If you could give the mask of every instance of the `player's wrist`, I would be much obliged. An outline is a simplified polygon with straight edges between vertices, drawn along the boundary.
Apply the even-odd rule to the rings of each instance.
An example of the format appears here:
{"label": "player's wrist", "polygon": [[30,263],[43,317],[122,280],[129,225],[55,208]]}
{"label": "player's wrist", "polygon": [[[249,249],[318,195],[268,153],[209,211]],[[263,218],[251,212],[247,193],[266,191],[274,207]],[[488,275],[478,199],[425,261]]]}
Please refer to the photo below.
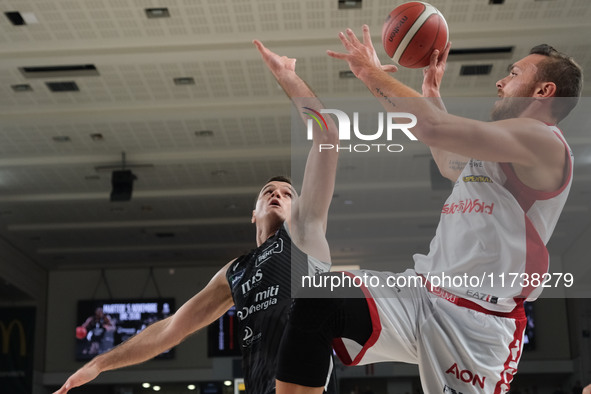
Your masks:
{"label": "player's wrist", "polygon": [[422,90],[424,98],[425,97],[440,97],[440,92],[438,88],[430,86],[423,85]]}
{"label": "player's wrist", "polygon": [[82,367],[88,370],[92,370],[96,371],[97,375],[109,369],[107,361],[105,355],[109,353],[104,353],[106,354],[99,355],[95,357],[90,361]]}
{"label": "player's wrist", "polygon": [[379,67],[371,65],[367,66],[363,67],[356,73],[357,78],[361,80],[366,86],[370,86],[380,82],[382,78],[386,77],[387,78],[395,78],[390,76],[390,75]]}

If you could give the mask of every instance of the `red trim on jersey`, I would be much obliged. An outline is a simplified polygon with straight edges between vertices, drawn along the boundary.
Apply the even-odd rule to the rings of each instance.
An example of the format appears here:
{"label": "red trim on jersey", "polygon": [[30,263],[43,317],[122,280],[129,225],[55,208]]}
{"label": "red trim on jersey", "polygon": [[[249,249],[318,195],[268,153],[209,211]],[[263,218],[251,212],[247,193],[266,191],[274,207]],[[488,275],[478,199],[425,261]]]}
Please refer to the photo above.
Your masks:
{"label": "red trim on jersey", "polygon": [[546,192],[533,189],[523,183],[517,176],[511,164],[509,163],[499,163],[502,170],[508,179],[503,186],[508,189],[518,202],[524,211],[527,212],[536,200],[546,200],[555,197],[564,191],[570,182],[572,175],[572,160],[568,146],[566,142],[562,137],[561,134],[553,130],[555,134],[561,141],[564,144],[567,164],[568,168],[567,167],[566,177],[563,183],[558,190],[551,192]]}
{"label": "red trim on jersey", "polygon": [[[525,232],[526,240],[526,258],[524,272],[529,275],[526,277],[530,279],[534,273],[541,275],[549,271],[549,255],[546,247],[538,232],[527,215],[528,211],[537,200],[547,200],[555,197],[562,193],[571,181],[572,173],[572,160],[568,146],[561,134],[553,129],[554,134],[564,143],[567,166],[567,175],[562,185],[558,190],[551,192],[545,192],[533,189],[522,183],[517,176],[512,166],[508,163],[500,163],[500,167],[507,177],[504,187],[513,195],[521,207],[524,211]],[[536,288],[529,283],[521,292],[520,297],[528,297]]]}
{"label": "red trim on jersey", "polygon": [[516,305],[512,311],[508,312],[500,312],[487,309],[474,302],[452,294],[441,288],[434,286],[422,275],[420,275],[426,287],[427,291],[456,305],[490,315],[506,318],[521,319],[525,318],[525,312],[523,306],[523,299],[515,299]]}
{"label": "red trim on jersey", "polygon": [[503,370],[500,374],[500,378],[495,387],[494,394],[503,394],[509,391],[511,382],[514,376],[517,372],[517,368],[521,355],[523,347],[523,338],[527,322],[527,319],[516,319],[516,328],[513,335],[513,339],[508,348],[509,354],[503,366]]}
{"label": "red trim on jersey", "polygon": [[[363,346],[360,352],[352,359],[341,338],[335,338],[333,341],[333,348],[335,352],[344,365],[351,366],[359,365],[358,364],[365,354],[377,341],[381,332],[382,328],[376,304],[368,289],[363,285],[359,288],[361,288],[365,296],[371,318],[373,330],[371,335]],[[344,272],[347,275],[351,277],[356,277],[352,273]]]}
{"label": "red trim on jersey", "polygon": [[537,288],[531,285],[532,274],[539,274],[539,280],[542,281],[542,275],[548,272],[549,266],[549,253],[543,241],[528,216],[524,215],[525,224],[526,246],[526,251],[525,272],[529,281],[528,286],[522,288],[520,296],[526,298]]}

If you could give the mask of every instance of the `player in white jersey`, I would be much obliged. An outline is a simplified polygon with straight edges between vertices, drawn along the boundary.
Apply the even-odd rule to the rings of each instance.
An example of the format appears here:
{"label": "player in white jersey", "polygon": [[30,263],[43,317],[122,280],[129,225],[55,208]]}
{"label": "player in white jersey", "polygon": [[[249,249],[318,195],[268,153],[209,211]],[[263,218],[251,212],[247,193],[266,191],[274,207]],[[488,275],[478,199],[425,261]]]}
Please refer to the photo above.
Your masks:
{"label": "player in white jersey", "polygon": [[[499,100],[493,109],[492,122],[482,122],[447,114],[440,100],[403,99],[420,95],[383,71],[372,45],[368,26],[364,26],[361,42],[350,29],[339,35],[347,53],[327,52],[330,56],[347,61],[352,71],[382,103],[386,110],[416,114],[418,122],[411,132],[429,147],[442,174],[456,183],[442,210],[440,223],[427,255],[414,255],[415,267],[403,273],[360,271],[339,274],[345,297],[365,297],[364,308],[337,305],[330,297],[331,288],[310,289],[294,302],[291,319],[282,341],[276,393],[319,393],[332,345],[344,364],[354,365],[385,361],[399,361],[418,364],[424,393],[506,393],[517,369],[526,321],[522,300],[537,298],[541,281],[531,282],[534,277],[548,272],[548,254],[545,246],[563,208],[571,182],[573,164],[570,150],[556,126],[577,104],[582,85],[582,70],[572,59],[546,45],[535,47],[528,56],[511,65],[508,76],[497,82]],[[442,54],[434,53],[424,79],[423,92],[424,96],[437,96],[449,49]],[[526,276],[515,285],[465,281],[470,278],[482,279],[508,272]],[[360,325],[369,320],[372,324],[363,338],[347,337],[348,325]],[[444,275],[464,281],[445,281]]]}

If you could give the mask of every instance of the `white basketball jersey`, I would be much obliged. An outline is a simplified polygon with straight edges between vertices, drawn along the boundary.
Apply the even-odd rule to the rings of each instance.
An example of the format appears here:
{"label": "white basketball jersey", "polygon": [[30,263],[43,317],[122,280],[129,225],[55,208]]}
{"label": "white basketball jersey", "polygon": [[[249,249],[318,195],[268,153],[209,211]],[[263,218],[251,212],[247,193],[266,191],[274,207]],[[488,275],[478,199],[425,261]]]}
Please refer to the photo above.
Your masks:
{"label": "white basketball jersey", "polygon": [[531,283],[537,276],[542,282],[542,275],[548,272],[549,258],[546,246],[566,201],[572,180],[573,162],[572,154],[559,129],[553,126],[548,127],[564,142],[567,155],[568,168],[563,185],[555,192],[543,192],[530,189],[519,180],[510,164],[470,160],[459,177],[450,196],[443,206],[439,225],[427,256],[418,254],[414,255],[416,272],[426,276],[434,286],[438,284],[450,293],[477,303],[488,310],[508,312],[524,299],[533,300],[538,297],[542,289],[538,282]]}

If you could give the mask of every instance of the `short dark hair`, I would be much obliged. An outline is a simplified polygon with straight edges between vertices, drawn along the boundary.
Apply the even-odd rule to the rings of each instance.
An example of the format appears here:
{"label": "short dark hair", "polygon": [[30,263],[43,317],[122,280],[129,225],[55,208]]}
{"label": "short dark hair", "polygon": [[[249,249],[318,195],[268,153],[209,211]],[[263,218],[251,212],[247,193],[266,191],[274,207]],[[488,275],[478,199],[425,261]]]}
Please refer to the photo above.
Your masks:
{"label": "short dark hair", "polygon": [[[283,182],[292,185],[292,183],[291,178],[282,175],[278,175],[270,178],[264,183],[263,187],[269,183],[272,182]],[[256,209],[256,204],[258,200],[259,196],[258,194],[255,198],[254,205]]]}
{"label": "short dark hair", "polygon": [[287,183],[291,185],[292,183],[291,179],[289,177],[281,175],[277,175],[279,176],[274,176],[268,179],[265,183],[265,185],[271,182],[277,181],[279,182],[283,182]]}
{"label": "short dark hair", "polygon": [[573,58],[559,51],[547,44],[542,44],[534,47],[530,50],[530,54],[538,54],[546,57],[546,59],[538,64],[537,81],[542,82],[553,82],[556,86],[556,92],[555,97],[561,97],[553,108],[553,114],[560,120],[565,118],[577,104],[582,91],[583,79],[582,68],[577,64]]}

